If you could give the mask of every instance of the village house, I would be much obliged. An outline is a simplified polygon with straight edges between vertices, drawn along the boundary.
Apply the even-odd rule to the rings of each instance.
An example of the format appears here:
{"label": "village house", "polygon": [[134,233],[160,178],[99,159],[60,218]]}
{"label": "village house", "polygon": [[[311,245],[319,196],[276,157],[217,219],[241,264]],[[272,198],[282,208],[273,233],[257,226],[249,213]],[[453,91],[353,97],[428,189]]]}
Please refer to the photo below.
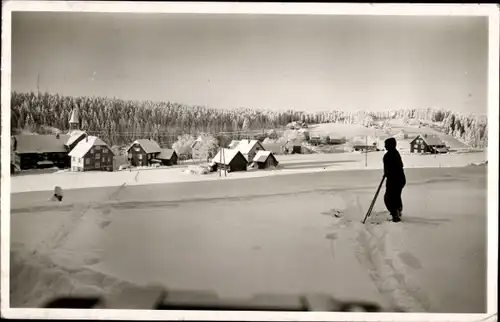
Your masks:
{"label": "village house", "polygon": [[273,153],[269,151],[264,151],[260,150],[262,151],[258,151],[253,160],[252,165],[253,166],[257,166],[259,170],[260,169],[265,169],[277,167],[279,163]]}
{"label": "village house", "polygon": [[342,144],[346,142],[346,138],[338,135],[329,135],[328,138],[328,144],[333,145],[338,145]]}
{"label": "village house", "polygon": [[65,144],[69,137],[70,136],[59,134],[54,135],[17,135],[13,136],[13,145],[12,149],[15,158],[16,166],[22,170],[51,167],[55,166],[61,168],[65,168],[69,167],[70,163],[68,155],[68,149]]}
{"label": "village house", "polygon": [[321,140],[321,136],[317,134],[315,134],[310,136],[309,143],[316,146],[321,144],[322,143]]}
{"label": "village house", "polygon": [[284,145],[284,153],[287,154],[306,154],[310,152],[307,148],[303,146],[301,142],[297,139],[293,140],[291,140],[287,141]]}
{"label": "village house", "polygon": [[174,149],[161,149],[161,152],[154,157],[155,158],[150,161],[153,163],[157,163],[163,165],[171,166],[172,165],[176,165],[178,162],[178,156]]}
{"label": "village house", "polygon": [[248,162],[246,158],[239,150],[235,149],[220,149],[219,151],[213,159],[212,162],[214,165],[214,170],[221,169],[221,170],[225,168],[228,172],[245,171],[247,170]]}
{"label": "village house", "polygon": [[94,136],[86,136],[85,140],[80,141],[76,146],[69,154],[71,158],[71,170],[76,172],[89,171],[113,171],[114,154],[113,153],[106,143],[99,138]]}
{"label": "village house", "polygon": [[148,166],[152,163],[150,162],[162,151],[159,145],[156,141],[148,139],[139,139],[134,141],[131,145],[127,150],[128,158],[132,166]]}
{"label": "village house", "polygon": [[425,134],[423,135],[418,135],[415,139],[410,142],[410,153],[444,153],[448,152],[448,149],[443,141],[436,136],[430,136]]}
{"label": "village house", "polygon": [[241,140],[239,144],[237,145],[236,149],[240,151],[245,157],[248,161],[248,162],[252,162],[257,152],[265,149],[260,141],[256,140]]}
{"label": "village house", "polygon": [[356,151],[373,151],[377,150],[377,139],[370,137],[357,137],[352,140],[352,146],[355,152]]}

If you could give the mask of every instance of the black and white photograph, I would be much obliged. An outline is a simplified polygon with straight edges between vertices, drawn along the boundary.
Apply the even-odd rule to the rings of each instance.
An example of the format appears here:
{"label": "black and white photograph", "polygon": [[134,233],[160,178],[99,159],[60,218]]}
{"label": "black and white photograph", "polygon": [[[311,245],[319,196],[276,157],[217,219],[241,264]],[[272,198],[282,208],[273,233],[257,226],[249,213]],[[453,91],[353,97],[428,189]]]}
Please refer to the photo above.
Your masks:
{"label": "black and white photograph", "polygon": [[426,5],[395,5],[358,4],[347,11],[347,4],[239,3],[139,3],[10,1],[2,20],[2,73],[2,317],[12,317],[52,317],[136,318],[271,320],[385,320],[472,321],[495,319],[497,311],[498,191],[498,7],[494,5]]}

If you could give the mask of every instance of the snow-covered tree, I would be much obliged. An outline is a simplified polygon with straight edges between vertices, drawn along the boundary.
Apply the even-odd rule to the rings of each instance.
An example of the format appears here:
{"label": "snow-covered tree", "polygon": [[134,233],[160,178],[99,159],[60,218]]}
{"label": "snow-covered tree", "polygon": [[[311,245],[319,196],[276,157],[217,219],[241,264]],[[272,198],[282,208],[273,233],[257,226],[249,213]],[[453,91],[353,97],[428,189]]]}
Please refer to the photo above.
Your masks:
{"label": "snow-covered tree", "polygon": [[194,139],[191,135],[187,134],[183,134],[185,135],[178,136],[177,142],[173,143],[172,147],[176,152],[179,156],[181,156],[188,157],[191,153],[191,147],[194,141]]}

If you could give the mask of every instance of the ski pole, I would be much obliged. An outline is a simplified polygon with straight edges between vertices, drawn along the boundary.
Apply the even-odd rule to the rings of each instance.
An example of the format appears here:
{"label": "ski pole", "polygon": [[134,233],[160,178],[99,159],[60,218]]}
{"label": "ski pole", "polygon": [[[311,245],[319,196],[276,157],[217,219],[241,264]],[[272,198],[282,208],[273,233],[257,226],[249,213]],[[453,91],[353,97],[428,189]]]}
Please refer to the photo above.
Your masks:
{"label": "ski pole", "polygon": [[364,219],[362,223],[364,224],[368,217],[370,216],[377,198],[378,198],[379,193],[383,183],[385,179],[385,175],[384,175],[379,185],[375,195],[366,214]]}

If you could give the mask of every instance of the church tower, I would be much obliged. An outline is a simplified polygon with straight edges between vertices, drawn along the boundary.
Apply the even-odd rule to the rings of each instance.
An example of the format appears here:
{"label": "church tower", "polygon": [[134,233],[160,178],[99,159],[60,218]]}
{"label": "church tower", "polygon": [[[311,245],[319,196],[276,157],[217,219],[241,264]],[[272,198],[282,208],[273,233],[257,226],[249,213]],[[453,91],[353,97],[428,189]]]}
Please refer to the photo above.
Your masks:
{"label": "church tower", "polygon": [[79,128],[79,121],[78,112],[78,108],[76,108],[72,110],[69,121],[70,131],[78,130]]}

